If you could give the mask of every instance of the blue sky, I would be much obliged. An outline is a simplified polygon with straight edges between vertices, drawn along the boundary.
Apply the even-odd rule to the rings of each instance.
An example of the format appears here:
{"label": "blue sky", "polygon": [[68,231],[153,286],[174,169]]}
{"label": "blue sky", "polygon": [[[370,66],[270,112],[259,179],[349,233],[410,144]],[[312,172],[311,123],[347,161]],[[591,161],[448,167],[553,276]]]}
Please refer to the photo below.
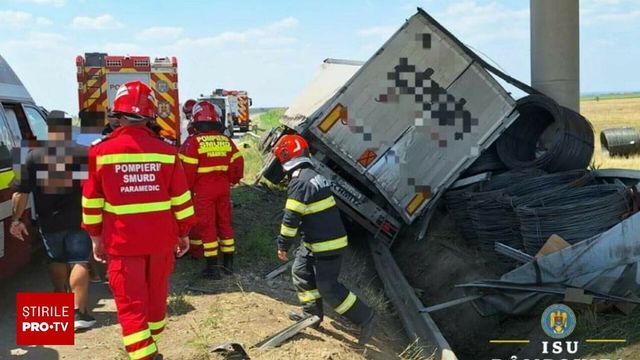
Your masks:
{"label": "blue sky", "polygon": [[[222,87],[248,90],[256,106],[287,106],[313,76],[322,60],[328,57],[367,60],[401,24],[421,6],[464,42],[480,51],[508,73],[526,82],[530,79],[529,54],[529,1],[492,1],[476,0],[454,1],[425,0],[419,1],[383,0],[212,1],[30,0],[1,0],[0,5],[0,52],[14,68],[38,103],[52,109],[56,108],[77,114],[77,85],[75,77],[75,56],[85,52],[98,51],[119,55],[177,56],[179,63],[179,83],[181,100]],[[633,0],[581,0],[580,4],[581,20],[581,93],[640,90],[640,2]]]}

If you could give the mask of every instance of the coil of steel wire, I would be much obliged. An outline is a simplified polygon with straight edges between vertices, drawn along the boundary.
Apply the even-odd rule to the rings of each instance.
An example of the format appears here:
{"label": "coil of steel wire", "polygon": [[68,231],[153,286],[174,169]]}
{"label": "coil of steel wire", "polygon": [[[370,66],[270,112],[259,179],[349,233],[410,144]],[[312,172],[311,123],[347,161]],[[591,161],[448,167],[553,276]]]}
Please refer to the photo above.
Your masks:
{"label": "coil of steel wire", "polygon": [[516,212],[519,219],[521,232],[526,253],[534,256],[552,234],[557,234],[571,244],[581,241],[603,232],[612,227],[629,215],[632,210],[632,195],[626,186],[621,184],[597,184],[579,188],[565,189],[543,199],[539,199],[517,207]]}
{"label": "coil of steel wire", "polygon": [[572,170],[570,171],[544,175],[527,179],[519,183],[508,187],[498,199],[498,201],[505,209],[504,215],[509,217],[512,231],[512,242],[520,246],[511,246],[518,249],[524,249],[524,245],[522,241],[522,236],[520,232],[520,223],[515,211],[516,207],[523,205],[536,200],[543,200],[567,189],[585,186],[595,183],[595,177],[593,173],[587,170]]}
{"label": "coil of steel wire", "polygon": [[496,144],[498,154],[503,163],[512,169],[529,168],[538,168],[550,172],[556,172],[568,170],[585,168],[589,165],[593,152],[594,135],[591,125],[586,119],[576,112],[558,105],[554,100],[542,95],[529,95],[517,101],[516,108],[520,115],[498,140]]}
{"label": "coil of steel wire", "polygon": [[510,218],[506,213],[505,207],[498,202],[498,198],[502,195],[505,189],[526,179],[542,175],[544,172],[538,169],[523,169],[519,170],[512,170],[495,176],[478,186],[477,191],[466,193],[467,207],[476,236],[478,245],[482,251],[493,254],[495,246],[494,242],[501,242],[506,245],[519,249],[523,248],[521,242],[514,244]]}
{"label": "coil of steel wire", "polygon": [[640,136],[635,129],[630,127],[626,128],[610,128],[602,130],[600,134],[600,139],[602,150],[612,156],[627,156],[638,153],[640,152]]}

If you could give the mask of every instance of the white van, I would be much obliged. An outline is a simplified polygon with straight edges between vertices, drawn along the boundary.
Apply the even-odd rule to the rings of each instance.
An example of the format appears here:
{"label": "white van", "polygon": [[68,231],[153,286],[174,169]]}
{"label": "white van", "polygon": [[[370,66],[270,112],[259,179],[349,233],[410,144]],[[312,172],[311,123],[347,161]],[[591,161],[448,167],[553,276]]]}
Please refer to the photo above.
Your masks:
{"label": "white van", "polygon": [[[12,150],[21,146],[22,140],[47,140],[47,133],[46,114],[42,108],[37,106],[27,90],[2,56],[0,54],[0,281],[11,276],[21,267],[27,264],[30,260],[32,251],[37,243],[34,236],[37,232],[29,230],[31,236],[24,242],[17,239],[10,235],[9,231],[11,220],[11,199],[13,192],[10,187],[11,182],[14,178],[12,154]],[[31,215],[28,210],[24,216],[25,223],[30,224]]]}

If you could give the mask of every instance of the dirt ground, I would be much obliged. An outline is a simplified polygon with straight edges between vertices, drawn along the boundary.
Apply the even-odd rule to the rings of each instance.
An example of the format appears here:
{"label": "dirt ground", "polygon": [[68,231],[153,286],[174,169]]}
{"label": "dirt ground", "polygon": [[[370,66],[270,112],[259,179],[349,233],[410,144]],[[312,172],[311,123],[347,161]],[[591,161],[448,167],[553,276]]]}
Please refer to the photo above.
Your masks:
{"label": "dirt ground", "polygon": [[[327,309],[328,315],[319,330],[307,329],[280,347],[272,350],[258,351],[250,347],[264,338],[290,325],[285,312],[298,309],[295,293],[287,274],[266,283],[262,278],[263,274],[242,270],[239,275],[225,278],[218,282],[199,280],[195,285],[211,289],[216,294],[205,294],[183,290],[192,273],[197,272],[201,264],[189,259],[178,260],[176,271],[172,281],[173,293],[169,299],[169,310],[168,325],[159,342],[159,347],[166,359],[212,359],[223,358],[208,352],[211,346],[229,341],[239,342],[244,345],[252,359],[394,359],[406,346],[406,338],[391,316],[383,319],[365,353],[357,344],[357,329]],[[0,352],[0,359],[16,358],[25,359],[127,359],[121,344],[120,329],[116,319],[115,306],[106,283],[93,283],[91,289],[91,309],[98,322],[96,327],[88,331],[76,334],[76,344],[72,346],[20,347],[15,345],[15,291],[46,291],[49,286],[44,263],[40,261],[2,287],[2,294],[11,294],[1,298]]]}

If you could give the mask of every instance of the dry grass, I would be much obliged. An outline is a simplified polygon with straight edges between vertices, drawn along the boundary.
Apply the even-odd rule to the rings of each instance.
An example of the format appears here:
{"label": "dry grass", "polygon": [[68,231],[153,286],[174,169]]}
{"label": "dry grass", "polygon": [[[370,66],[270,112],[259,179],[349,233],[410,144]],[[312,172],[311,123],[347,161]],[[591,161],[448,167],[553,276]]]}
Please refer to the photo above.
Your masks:
{"label": "dry grass", "polygon": [[600,100],[601,101],[590,100],[581,102],[581,113],[593,124],[595,139],[595,147],[592,162],[595,168],[609,168],[640,169],[640,156],[636,156],[628,158],[614,157],[610,157],[607,153],[603,153],[600,142],[600,131],[606,128],[619,127],[634,127],[640,130],[640,97],[634,98],[627,98]]}

